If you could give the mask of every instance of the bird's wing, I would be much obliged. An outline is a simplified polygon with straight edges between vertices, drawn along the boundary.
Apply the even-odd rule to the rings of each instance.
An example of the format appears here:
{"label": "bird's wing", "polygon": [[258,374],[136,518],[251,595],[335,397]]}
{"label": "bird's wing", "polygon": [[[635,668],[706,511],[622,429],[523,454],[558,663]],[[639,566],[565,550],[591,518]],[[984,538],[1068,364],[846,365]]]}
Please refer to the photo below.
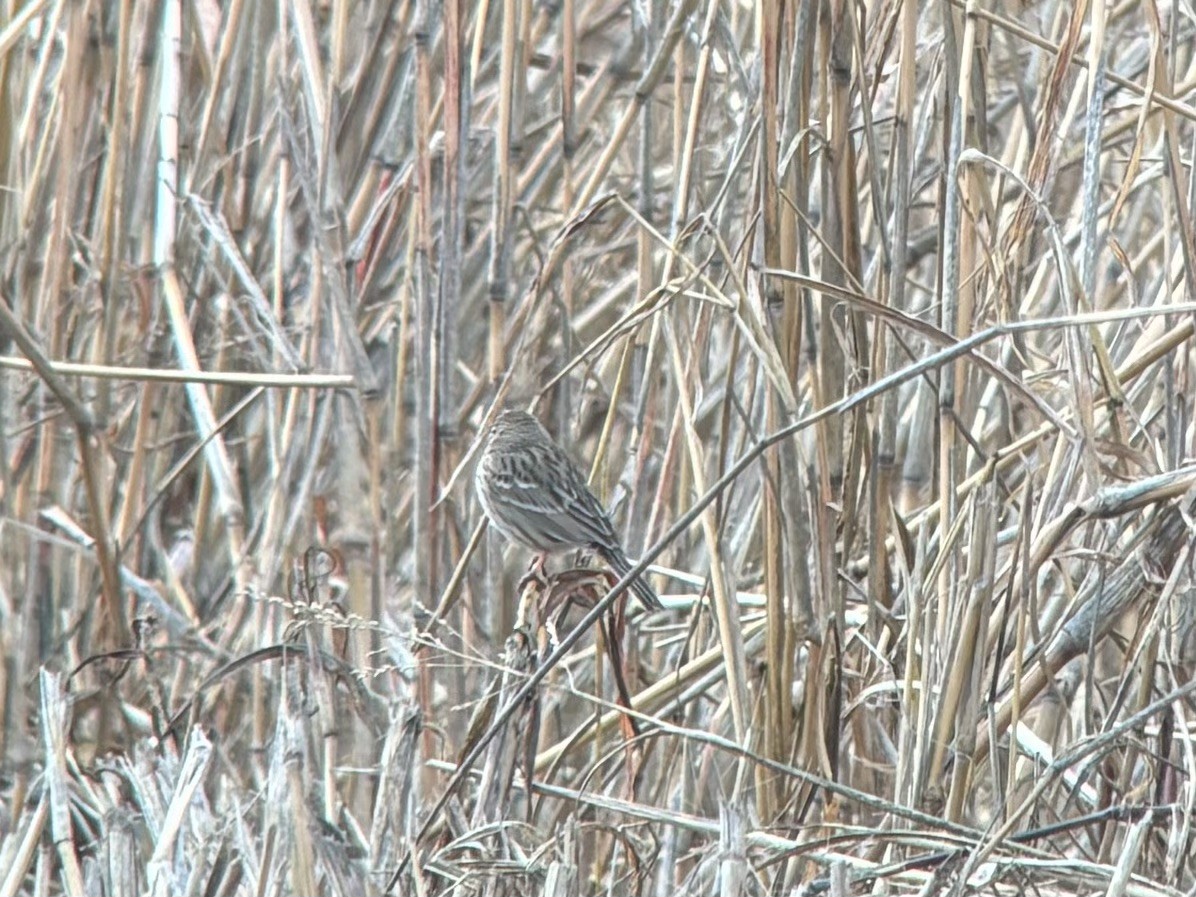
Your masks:
{"label": "bird's wing", "polygon": [[482,461],[489,466],[484,476],[493,512],[501,517],[502,523],[527,545],[555,549],[607,543],[615,535],[604,512],[567,456],[554,446],[530,446],[520,453]]}
{"label": "bird's wing", "polygon": [[590,490],[581,473],[562,452],[558,463],[563,463],[563,471],[560,478],[561,486],[561,499],[575,528],[578,544],[607,547],[619,545],[608,513]]}

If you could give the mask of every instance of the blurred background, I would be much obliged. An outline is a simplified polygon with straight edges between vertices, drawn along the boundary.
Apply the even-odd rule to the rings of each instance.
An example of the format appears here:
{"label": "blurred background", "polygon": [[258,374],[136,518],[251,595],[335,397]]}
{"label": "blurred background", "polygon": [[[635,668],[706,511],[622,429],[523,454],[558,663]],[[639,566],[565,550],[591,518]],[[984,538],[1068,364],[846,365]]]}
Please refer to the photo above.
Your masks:
{"label": "blurred background", "polygon": [[[1182,894],[1195,888],[1192,499],[1196,19],[1186,3],[651,0],[224,0],[3,0],[0,14],[0,894],[377,894],[462,894],[1086,893]],[[606,589],[581,558],[554,558],[548,589],[519,588],[530,554],[487,531],[471,486],[476,449],[495,408],[531,407],[589,475],[632,556],[649,555],[667,610],[586,630],[525,698],[516,692]]]}

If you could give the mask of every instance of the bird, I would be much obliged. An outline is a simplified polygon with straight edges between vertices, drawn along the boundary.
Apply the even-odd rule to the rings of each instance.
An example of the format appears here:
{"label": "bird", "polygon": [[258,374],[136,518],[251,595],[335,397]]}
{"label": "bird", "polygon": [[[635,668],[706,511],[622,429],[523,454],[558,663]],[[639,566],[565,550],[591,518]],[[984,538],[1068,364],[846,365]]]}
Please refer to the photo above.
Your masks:
{"label": "bird", "polygon": [[[538,553],[532,569],[542,569],[547,554],[570,549],[590,549],[597,553],[618,577],[622,577],[633,568],[619,541],[607,512],[590,490],[582,473],[536,417],[524,411],[510,409],[502,411],[491,427],[475,471],[475,490],[485,515],[503,536]],[[648,610],[662,610],[663,604],[642,574],[632,582],[630,588]]]}

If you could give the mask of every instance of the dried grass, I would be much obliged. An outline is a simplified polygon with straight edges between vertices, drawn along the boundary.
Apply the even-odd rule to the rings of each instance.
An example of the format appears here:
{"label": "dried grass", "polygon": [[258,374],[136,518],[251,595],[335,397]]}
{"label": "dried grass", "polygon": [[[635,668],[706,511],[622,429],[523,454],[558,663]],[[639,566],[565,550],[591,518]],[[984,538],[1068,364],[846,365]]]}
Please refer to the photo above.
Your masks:
{"label": "dried grass", "polygon": [[[1196,284],[1193,27],[1186,7],[1141,3],[944,3],[528,2],[23,0],[0,11],[0,894],[538,894],[1190,894],[1196,892],[1192,380]],[[561,563],[547,589],[516,589],[525,555],[488,537],[470,490],[471,455],[493,407],[530,401],[590,471],[669,606],[649,619],[614,614],[625,586]]]}

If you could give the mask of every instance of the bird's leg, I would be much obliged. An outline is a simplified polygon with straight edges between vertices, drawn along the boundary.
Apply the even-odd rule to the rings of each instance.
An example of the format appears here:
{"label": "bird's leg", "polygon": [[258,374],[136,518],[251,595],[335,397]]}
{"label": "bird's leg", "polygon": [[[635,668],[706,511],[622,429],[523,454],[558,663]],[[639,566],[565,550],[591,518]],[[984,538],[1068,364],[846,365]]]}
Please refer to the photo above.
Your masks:
{"label": "bird's leg", "polygon": [[527,572],[520,581],[518,585],[518,590],[523,591],[529,584],[534,583],[540,584],[541,588],[548,586],[548,578],[545,569],[546,554],[540,553],[535,556]]}

